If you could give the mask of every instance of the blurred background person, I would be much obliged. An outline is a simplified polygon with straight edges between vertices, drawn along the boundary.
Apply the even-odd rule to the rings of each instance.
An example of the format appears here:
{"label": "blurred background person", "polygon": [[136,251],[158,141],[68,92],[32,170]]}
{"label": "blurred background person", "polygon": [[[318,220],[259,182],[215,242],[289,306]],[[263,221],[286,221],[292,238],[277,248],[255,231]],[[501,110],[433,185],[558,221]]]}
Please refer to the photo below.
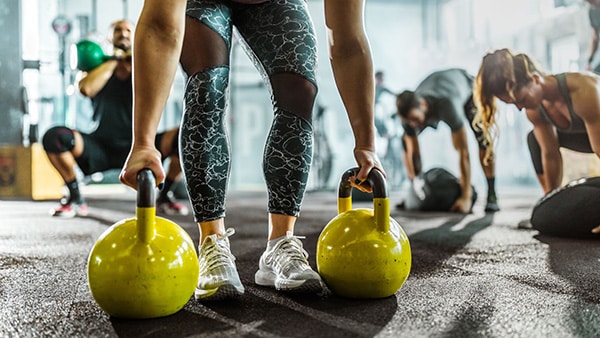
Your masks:
{"label": "blurred background person", "polygon": [[[65,196],[58,207],[50,211],[53,216],[64,217],[85,216],[88,212],[88,206],[79,188],[75,167],[77,165],[86,176],[110,169],[118,169],[122,167],[130,150],[132,141],[132,71],[131,52],[134,29],[133,23],[127,20],[118,20],[111,25],[112,30],[113,56],[95,68],[83,73],[78,83],[81,94],[91,99],[94,112],[92,118],[98,122],[94,131],[88,134],[63,126],[54,126],[45,132],[42,143],[50,161],[62,177],[69,192],[69,196]],[[158,134],[155,141],[163,160],[170,158],[170,164],[167,177],[157,199],[157,211],[171,215],[188,215],[188,210],[185,205],[176,201],[171,190],[181,173],[178,150],[178,127]]]}

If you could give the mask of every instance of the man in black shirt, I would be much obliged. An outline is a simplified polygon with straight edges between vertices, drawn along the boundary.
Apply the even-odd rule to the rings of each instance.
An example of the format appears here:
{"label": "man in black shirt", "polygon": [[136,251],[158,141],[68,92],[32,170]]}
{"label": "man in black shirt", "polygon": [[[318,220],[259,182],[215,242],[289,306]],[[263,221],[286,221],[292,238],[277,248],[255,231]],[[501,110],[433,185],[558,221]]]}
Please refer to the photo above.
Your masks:
{"label": "man in black shirt", "polygon": [[[83,74],[79,82],[79,89],[82,94],[91,99],[94,112],[93,117],[98,123],[96,129],[88,134],[62,126],[56,126],[49,129],[43,137],[43,145],[50,161],[62,177],[69,191],[69,195],[62,200],[60,206],[51,211],[53,216],[66,217],[83,216],[87,215],[87,205],[80,191],[75,171],[76,164],[85,175],[110,169],[121,169],[126,160],[132,143],[132,79],[131,48],[134,27],[132,23],[126,20],[120,20],[112,23],[113,35],[114,56],[97,67]],[[188,211],[186,206],[175,201],[170,190],[181,174],[178,152],[178,127],[157,135],[156,146],[161,152],[163,159],[170,158],[169,173],[157,201],[157,210],[170,215],[186,215]]]}

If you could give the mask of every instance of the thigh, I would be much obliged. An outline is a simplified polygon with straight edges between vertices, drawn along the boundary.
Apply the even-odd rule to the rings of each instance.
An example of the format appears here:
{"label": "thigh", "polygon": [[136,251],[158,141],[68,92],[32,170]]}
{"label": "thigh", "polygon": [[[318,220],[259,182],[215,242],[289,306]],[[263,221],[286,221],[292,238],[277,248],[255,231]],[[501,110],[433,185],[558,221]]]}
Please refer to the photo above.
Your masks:
{"label": "thigh", "polygon": [[194,74],[215,66],[229,65],[229,53],[231,46],[232,29],[231,8],[220,0],[188,0],[186,14],[185,32],[180,62],[183,69],[189,77]]}
{"label": "thigh", "polygon": [[130,150],[130,145],[120,144],[98,138],[93,135],[81,134],[83,142],[83,152],[80,156],[76,158],[76,162],[84,174],[89,175],[94,173],[111,169],[120,169],[124,165]]}
{"label": "thigh", "polygon": [[592,153],[594,152],[588,137],[587,133],[566,133],[558,132],[559,144],[562,147],[575,151],[585,153]]}
{"label": "thigh", "polygon": [[234,24],[238,31],[245,50],[259,67],[265,77],[270,77],[275,74],[282,73],[290,73],[299,75],[316,85],[317,49],[317,43],[311,18],[304,0],[278,0],[256,5],[249,5],[237,6],[233,14]]}
{"label": "thigh", "polygon": [[80,156],[76,158],[77,164],[85,175],[89,175],[95,172],[105,170],[110,160],[111,153],[107,150],[106,146],[96,138],[87,134],[81,134],[83,149]]}
{"label": "thigh", "polygon": [[545,196],[537,202],[532,212],[531,221],[533,228],[537,230],[542,234],[554,236],[582,238],[593,238],[600,239],[600,235],[591,233],[591,230],[600,224],[600,208],[596,207],[600,204],[600,177],[594,177],[590,178],[585,178],[570,182],[569,184],[553,191]]}

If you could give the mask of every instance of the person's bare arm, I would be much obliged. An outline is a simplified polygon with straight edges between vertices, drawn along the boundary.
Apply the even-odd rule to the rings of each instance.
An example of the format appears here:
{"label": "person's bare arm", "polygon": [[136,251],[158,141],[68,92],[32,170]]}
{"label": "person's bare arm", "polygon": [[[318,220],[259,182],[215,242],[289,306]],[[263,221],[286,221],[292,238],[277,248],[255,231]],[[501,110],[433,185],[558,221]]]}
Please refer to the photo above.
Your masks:
{"label": "person's bare arm", "polygon": [[97,67],[85,73],[81,78],[78,83],[78,87],[81,94],[87,97],[92,98],[96,96],[104,87],[111,77],[117,67],[119,61],[111,59],[101,64]]}
{"label": "person's bare arm", "polygon": [[[573,107],[576,113],[581,116],[585,123],[587,133],[593,150],[596,155],[600,158],[600,77],[595,75],[583,75],[576,73],[568,74],[569,86],[573,103]],[[592,233],[600,234],[600,225],[592,229]],[[596,37],[598,36],[596,31]]]}
{"label": "person's bare arm", "polygon": [[418,140],[417,136],[404,135],[403,137],[404,143],[406,148],[404,152],[404,160],[407,172],[408,179],[412,181],[420,172],[421,170],[421,160],[420,149]]}
{"label": "person's bare arm", "polygon": [[587,62],[586,63],[586,69],[588,70],[592,70],[592,62],[595,54],[598,48],[600,38],[599,34],[597,30],[592,28],[592,32],[591,36],[589,49]]}
{"label": "person's bare arm", "polygon": [[591,146],[595,154],[600,158],[600,76],[594,74],[578,73],[567,73],[567,81],[575,113],[583,119]]}
{"label": "person's bare arm", "polygon": [[178,65],[183,40],[186,0],[145,0],[135,33],[133,57],[133,87],[134,91],[133,116],[133,142],[131,151],[120,176],[121,182],[135,188],[137,172],[145,168],[151,169],[156,177],[156,182],[160,184],[164,179],[164,171],[161,164],[159,151],[155,148],[154,143],[157,128],[173,82]]}
{"label": "person's bare arm", "polygon": [[324,0],[325,18],[328,34],[329,55],[337,87],[347,112],[355,141],[354,155],[357,163],[361,168],[357,178],[361,181],[365,180],[371,169],[376,168],[385,174],[376,153],[375,144],[376,129],[374,123],[374,75],[370,47],[364,26],[363,17],[365,0]]}
{"label": "person's bare arm", "polygon": [[554,126],[547,121],[543,119],[537,109],[526,109],[526,115],[533,125],[533,132],[536,139],[540,146],[543,171],[540,181],[545,195],[560,186],[562,181],[562,156],[560,152],[558,137]]}
{"label": "person's bare arm", "polygon": [[470,159],[465,126],[453,132],[452,133],[452,142],[454,147],[458,153],[459,157],[460,184],[461,188],[461,195],[455,202],[449,211],[454,211],[464,213],[469,213],[471,209],[472,203],[471,175],[470,168]]}

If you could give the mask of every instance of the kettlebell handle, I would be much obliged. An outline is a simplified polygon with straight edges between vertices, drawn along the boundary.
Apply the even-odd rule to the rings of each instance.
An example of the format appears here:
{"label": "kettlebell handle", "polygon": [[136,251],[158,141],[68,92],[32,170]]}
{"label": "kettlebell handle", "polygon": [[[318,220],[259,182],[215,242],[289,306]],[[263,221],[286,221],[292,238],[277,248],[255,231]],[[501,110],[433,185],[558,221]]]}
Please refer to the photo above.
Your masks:
{"label": "kettlebell handle", "polygon": [[138,172],[137,177],[137,206],[139,207],[146,208],[155,207],[155,189],[156,181],[154,175],[150,169],[143,169]]}
{"label": "kettlebell handle", "polygon": [[[372,169],[368,174],[367,181],[373,190],[373,198],[387,198],[388,194],[386,182],[384,177],[382,173],[376,169]],[[347,170],[342,176],[339,187],[339,197],[344,198],[351,197],[352,186],[349,180],[351,176],[352,177],[358,175],[360,168],[356,167]]]}
{"label": "kettlebell handle", "polygon": [[[367,181],[372,188],[375,221],[378,229],[383,232],[388,232],[390,228],[390,204],[386,182],[385,178],[379,170],[374,169],[369,172]],[[352,200],[351,198],[352,186],[350,182],[350,178],[357,175],[360,170],[357,166],[346,171],[341,178],[338,191],[338,214],[339,214],[352,209]]]}
{"label": "kettlebell handle", "polygon": [[156,211],[155,190],[156,180],[151,170],[149,169],[141,169],[137,175],[137,198],[136,219],[136,223],[138,239],[139,240],[147,244],[153,240],[156,234]]}

